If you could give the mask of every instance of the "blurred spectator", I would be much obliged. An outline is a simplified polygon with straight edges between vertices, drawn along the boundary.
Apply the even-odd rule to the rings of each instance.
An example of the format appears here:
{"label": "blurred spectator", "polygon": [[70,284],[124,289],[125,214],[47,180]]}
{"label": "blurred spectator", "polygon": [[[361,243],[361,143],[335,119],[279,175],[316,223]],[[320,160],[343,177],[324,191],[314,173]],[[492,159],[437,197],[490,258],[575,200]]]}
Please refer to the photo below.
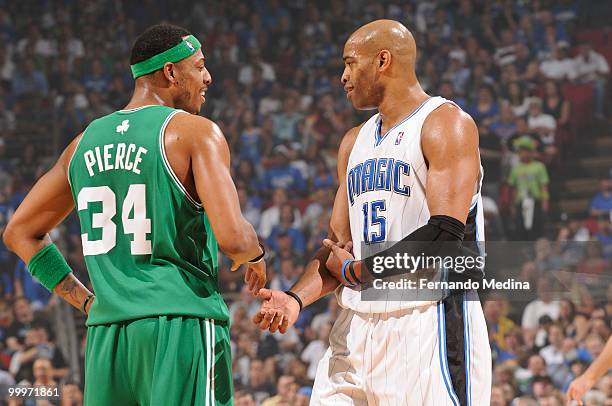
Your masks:
{"label": "blurred spectator", "polygon": [[556,122],[556,128],[566,128],[569,124],[571,109],[570,103],[563,96],[559,83],[551,80],[546,80],[544,88],[544,97],[542,106],[544,115],[545,113],[553,117]]}
{"label": "blurred spectator", "polygon": [[275,158],[275,163],[270,166],[266,171],[264,177],[264,183],[267,190],[271,190],[280,188],[292,190],[299,193],[304,191],[307,186],[301,172],[296,168],[290,164],[290,150],[284,145],[280,145],[274,148]]}
{"label": "blurred spectator", "polygon": [[298,387],[295,383],[295,377],[288,375],[284,375],[279,378],[278,383],[276,387],[276,394],[272,397],[263,401],[261,405],[263,406],[290,405],[294,402],[297,392]]}
{"label": "blurred spectator", "polygon": [[574,72],[574,61],[568,57],[567,52],[569,44],[565,42],[559,42],[556,47],[552,50],[550,57],[541,62],[540,66],[540,70],[545,78],[556,80],[567,80],[572,79]]}
{"label": "blurred spectator", "polygon": [[521,325],[528,335],[534,336],[540,319],[543,316],[548,316],[553,320],[557,320],[560,312],[560,305],[559,301],[553,299],[552,294],[552,288],[550,280],[546,277],[538,278],[537,289],[537,299],[529,303],[524,309],[522,319]]}
{"label": "blurred spectator", "polygon": [[320,329],[316,330],[317,334],[317,338],[309,343],[304,349],[301,355],[301,359],[308,364],[308,370],[307,374],[308,378],[314,381],[319,361],[322,359],[329,346],[329,337],[331,329],[331,324],[328,323],[323,325]]}
{"label": "blurred spectator", "polygon": [[280,272],[272,278],[270,284],[270,288],[283,291],[289,290],[297,280],[300,275],[300,269],[304,268],[301,266],[297,267],[297,261],[292,257],[286,257],[280,259]]}
{"label": "blurred spectator", "polygon": [[26,265],[23,261],[19,260],[15,268],[12,284],[5,286],[6,293],[18,297],[23,296],[30,302],[33,310],[43,310],[46,306],[51,298],[51,294],[48,290],[32,277]]}
{"label": "blurred spectator", "polygon": [[602,216],[612,216],[612,179],[605,179],[600,182],[600,192],[592,198],[590,205],[590,215],[595,217]]}
{"label": "blurred spectator", "polygon": [[555,145],[555,132],[557,125],[555,118],[552,115],[544,113],[541,99],[535,98],[530,101],[527,119],[527,123],[529,128],[533,133],[537,134],[542,142],[545,153],[550,156],[554,155],[556,150]]}
{"label": "blurred spectator", "polygon": [[527,137],[522,137],[513,143],[518,150],[520,161],[513,166],[508,179],[508,184],[513,188],[514,203],[512,207],[518,228],[517,239],[525,241],[532,241],[542,235],[545,219],[545,215],[549,209],[549,198],[548,185],[549,181],[548,172],[543,163],[534,159],[535,147],[535,142]]}
{"label": "blurred spectator", "polygon": [[46,96],[48,91],[48,83],[46,77],[43,72],[35,69],[34,62],[30,59],[25,59],[21,64],[21,69],[17,70],[13,83],[12,90],[13,88],[13,93],[16,97],[25,96],[33,96],[36,94]]}
{"label": "blurred spectator", "polygon": [[[281,207],[288,202],[287,190],[283,187],[274,189],[272,196],[272,205],[263,211],[261,218],[258,234],[262,237],[267,239],[272,231],[273,227],[280,223],[280,219]],[[293,213],[294,217],[293,227],[299,228],[301,224],[301,217],[298,209],[294,209]]]}
{"label": "blurred spectator", "polygon": [[610,73],[610,68],[605,58],[601,55],[593,50],[590,43],[586,42],[580,45],[580,51],[574,60],[574,79],[581,83],[589,83],[593,85],[595,106],[595,116],[599,118],[604,118],[605,97],[607,78]]}
{"label": "blurred spectator", "polygon": [[16,351],[22,348],[28,331],[35,325],[48,326],[48,322],[42,317],[34,317],[34,313],[31,305],[28,299],[23,297],[14,298],[13,306],[14,320],[10,326],[6,329],[6,343],[8,348],[12,351]]}
{"label": "blurred spectator", "polygon": [[484,85],[479,89],[477,102],[468,108],[468,112],[474,119],[478,123],[484,125],[489,125],[495,120],[498,113],[499,113],[499,109],[492,86],[488,85]]}

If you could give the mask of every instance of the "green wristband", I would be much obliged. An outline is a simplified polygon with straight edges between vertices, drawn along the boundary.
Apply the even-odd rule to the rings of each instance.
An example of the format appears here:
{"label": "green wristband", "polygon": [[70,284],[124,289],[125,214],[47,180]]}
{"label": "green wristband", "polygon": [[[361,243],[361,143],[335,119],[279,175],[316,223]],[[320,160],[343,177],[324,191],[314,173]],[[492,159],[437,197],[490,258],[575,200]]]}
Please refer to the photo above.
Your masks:
{"label": "green wristband", "polygon": [[28,263],[28,268],[33,277],[35,277],[44,287],[50,291],[52,291],[59,282],[68,274],[72,272],[72,271],[62,254],[60,252],[55,244],[51,244],[46,246],[35,254]]}

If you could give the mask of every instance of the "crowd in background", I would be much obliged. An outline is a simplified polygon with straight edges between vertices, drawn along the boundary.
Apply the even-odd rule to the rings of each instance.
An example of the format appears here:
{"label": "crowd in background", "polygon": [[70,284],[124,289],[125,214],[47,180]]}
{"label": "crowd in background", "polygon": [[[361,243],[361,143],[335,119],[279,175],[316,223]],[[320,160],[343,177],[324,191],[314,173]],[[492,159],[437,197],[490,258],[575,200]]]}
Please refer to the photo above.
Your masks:
{"label": "crowd in background", "polygon": [[[611,329],[612,289],[605,289],[612,259],[612,178],[602,177],[600,192],[593,196],[590,211],[570,218],[563,217],[550,186],[571,156],[573,146],[592,135],[592,122],[607,125],[610,57],[591,43],[577,40],[577,34],[587,29],[605,33],[612,11],[601,3],[576,0],[502,1],[385,1],[347,0],[282,2],[277,0],[194,2],[48,0],[11,2],[0,1],[0,232],[35,180],[49,168],[61,151],[90,121],[127,105],[133,86],[128,63],[131,45],[139,32],[151,24],[166,21],[185,26],[201,40],[213,81],[201,113],[218,123],[227,138],[232,156],[232,170],[243,214],[266,243],[269,287],[286,290],[294,283],[326,234],[338,181],[336,173],[337,150],[343,134],[375,112],[356,112],[345,98],[340,82],[343,43],[360,24],[380,18],[398,19],[412,31],[418,44],[417,74],[425,91],[454,101],[474,118],[478,126],[485,175],[483,189],[487,240],[539,241],[518,267],[522,278],[535,282],[532,295],[517,301],[496,292],[483,303],[494,356],[493,405],[561,405],[561,391],[600,353]],[[232,320],[232,348],[237,405],[307,405],[317,364],[327,347],[330,330],[339,310],[333,295],[305,309],[294,327],[284,335],[260,332],[250,320],[260,305],[244,288],[240,273],[229,273],[229,262],[220,263],[221,289],[227,294]],[[82,378],[72,373],[64,349],[57,346],[55,326],[49,321],[58,301],[30,277],[26,266],[0,244],[0,386],[18,383],[63,384],[62,404],[82,404]],[[51,234],[81,281],[88,281],[81,250],[79,223],[74,214]],[[606,375],[588,395],[591,406],[612,400],[612,375]],[[551,271],[566,271],[572,276],[562,290],[550,287],[560,282]],[[568,99],[586,90],[585,104],[573,103]]]}

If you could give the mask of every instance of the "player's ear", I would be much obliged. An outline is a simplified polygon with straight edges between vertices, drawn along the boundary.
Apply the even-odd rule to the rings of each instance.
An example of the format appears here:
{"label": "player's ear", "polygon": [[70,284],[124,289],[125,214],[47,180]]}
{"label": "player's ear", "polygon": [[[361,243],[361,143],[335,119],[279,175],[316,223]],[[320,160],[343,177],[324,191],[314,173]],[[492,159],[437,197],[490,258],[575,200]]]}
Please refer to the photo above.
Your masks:
{"label": "player's ear", "polygon": [[379,70],[384,70],[388,68],[390,64],[391,60],[391,53],[387,50],[381,50],[378,55],[378,65]]}
{"label": "player's ear", "polygon": [[162,69],[163,73],[166,78],[170,83],[175,84],[177,83],[177,79],[175,77],[175,70],[176,68],[174,64],[170,62],[167,62]]}

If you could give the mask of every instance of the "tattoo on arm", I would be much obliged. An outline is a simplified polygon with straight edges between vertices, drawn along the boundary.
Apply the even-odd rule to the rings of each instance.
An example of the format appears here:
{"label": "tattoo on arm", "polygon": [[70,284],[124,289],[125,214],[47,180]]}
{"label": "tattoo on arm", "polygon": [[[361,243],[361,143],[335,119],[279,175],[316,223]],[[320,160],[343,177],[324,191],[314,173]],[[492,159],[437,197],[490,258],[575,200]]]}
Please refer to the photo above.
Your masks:
{"label": "tattoo on arm", "polygon": [[91,293],[71,272],[54,288],[54,292],[76,308],[80,309],[84,301]]}

